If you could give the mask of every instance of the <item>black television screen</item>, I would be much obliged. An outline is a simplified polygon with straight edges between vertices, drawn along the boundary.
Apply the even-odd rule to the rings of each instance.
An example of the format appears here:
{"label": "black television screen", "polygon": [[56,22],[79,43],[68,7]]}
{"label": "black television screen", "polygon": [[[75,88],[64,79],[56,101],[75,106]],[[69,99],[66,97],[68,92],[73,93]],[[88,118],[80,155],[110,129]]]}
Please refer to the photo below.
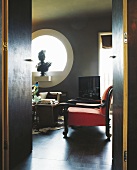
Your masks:
{"label": "black television screen", "polygon": [[100,76],[88,76],[84,77],[79,77],[79,97],[82,98],[96,99],[96,100],[100,99]]}

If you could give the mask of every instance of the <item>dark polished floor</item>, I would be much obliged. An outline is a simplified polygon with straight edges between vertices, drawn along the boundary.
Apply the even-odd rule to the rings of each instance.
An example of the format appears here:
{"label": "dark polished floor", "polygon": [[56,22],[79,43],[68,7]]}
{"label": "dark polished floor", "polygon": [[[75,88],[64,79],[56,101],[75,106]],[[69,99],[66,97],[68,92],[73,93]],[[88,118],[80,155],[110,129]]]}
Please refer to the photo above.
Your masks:
{"label": "dark polished floor", "polygon": [[106,140],[105,131],[105,127],[79,127],[75,129],[69,128],[68,139],[64,139],[62,134],[63,130],[63,129],[51,131],[45,132],[47,133],[42,133],[33,135],[33,150],[31,155],[23,162],[15,168],[13,169],[16,170],[111,170],[112,162],[112,138],[110,142]]}

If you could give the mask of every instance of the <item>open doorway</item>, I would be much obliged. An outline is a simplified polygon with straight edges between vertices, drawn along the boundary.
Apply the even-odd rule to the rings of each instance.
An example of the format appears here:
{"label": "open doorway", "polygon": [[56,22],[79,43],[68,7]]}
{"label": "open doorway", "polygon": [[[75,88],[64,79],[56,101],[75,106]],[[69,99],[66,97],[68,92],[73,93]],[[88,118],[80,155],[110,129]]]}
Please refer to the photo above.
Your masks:
{"label": "open doorway", "polygon": [[[106,88],[112,85],[113,85],[113,61],[111,55],[112,57],[112,33],[110,32],[101,32],[98,37],[99,39],[99,68],[100,84],[100,95],[102,96]],[[111,100],[110,113],[110,123],[111,129],[110,127],[110,132],[112,135],[113,129],[113,99]],[[112,151],[112,148],[111,149]]]}
{"label": "open doorway", "polygon": [[[112,33],[110,32],[100,32],[98,38],[99,36],[99,68],[100,84],[100,96],[102,96],[104,91],[105,91],[106,88],[112,85],[113,85],[113,61],[111,55],[112,57]],[[110,110],[111,118],[112,116],[113,100],[113,98],[111,103]],[[112,133],[112,129],[111,127],[111,131]],[[112,122],[112,119],[111,120]]]}
{"label": "open doorway", "polygon": [[113,85],[113,61],[111,57],[109,56],[112,56],[112,33],[110,32],[102,32],[104,33],[99,33],[99,67],[100,83],[100,93],[102,97],[103,93],[108,86]]}

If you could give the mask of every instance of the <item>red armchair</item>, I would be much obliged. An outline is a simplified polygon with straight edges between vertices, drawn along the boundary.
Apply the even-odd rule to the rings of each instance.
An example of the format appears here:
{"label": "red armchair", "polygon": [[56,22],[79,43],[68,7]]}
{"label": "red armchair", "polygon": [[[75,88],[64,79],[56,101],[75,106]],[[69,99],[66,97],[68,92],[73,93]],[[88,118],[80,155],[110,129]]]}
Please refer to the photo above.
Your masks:
{"label": "red armchair", "polygon": [[109,112],[112,95],[113,88],[114,87],[110,86],[105,91],[101,99],[101,103],[100,104],[80,103],[64,103],[63,113],[64,115],[64,130],[63,134],[65,139],[67,136],[68,130],[68,126],[106,126],[106,135],[109,140],[111,136],[110,131],[110,126],[109,122],[110,120],[109,116]]}

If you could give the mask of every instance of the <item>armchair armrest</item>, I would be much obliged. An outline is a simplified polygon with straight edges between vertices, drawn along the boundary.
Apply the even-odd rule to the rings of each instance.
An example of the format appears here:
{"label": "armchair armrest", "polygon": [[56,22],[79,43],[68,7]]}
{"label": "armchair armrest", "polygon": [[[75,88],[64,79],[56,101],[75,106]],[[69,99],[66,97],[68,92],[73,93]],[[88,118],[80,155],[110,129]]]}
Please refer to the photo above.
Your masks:
{"label": "armchair armrest", "polygon": [[105,106],[105,102],[103,102],[100,104],[96,104],[82,103],[72,103],[66,102],[64,103],[60,103],[61,106],[63,106],[63,108],[75,107],[88,108],[99,108]]}
{"label": "armchair armrest", "polygon": [[101,104],[96,104],[82,103],[76,103],[75,107],[80,107],[93,108],[100,108],[101,106]]}
{"label": "armchair armrest", "polygon": [[82,103],[95,104],[100,104],[101,102],[101,100],[97,100],[84,98],[75,98],[77,99],[72,99],[68,100],[68,103]]}

